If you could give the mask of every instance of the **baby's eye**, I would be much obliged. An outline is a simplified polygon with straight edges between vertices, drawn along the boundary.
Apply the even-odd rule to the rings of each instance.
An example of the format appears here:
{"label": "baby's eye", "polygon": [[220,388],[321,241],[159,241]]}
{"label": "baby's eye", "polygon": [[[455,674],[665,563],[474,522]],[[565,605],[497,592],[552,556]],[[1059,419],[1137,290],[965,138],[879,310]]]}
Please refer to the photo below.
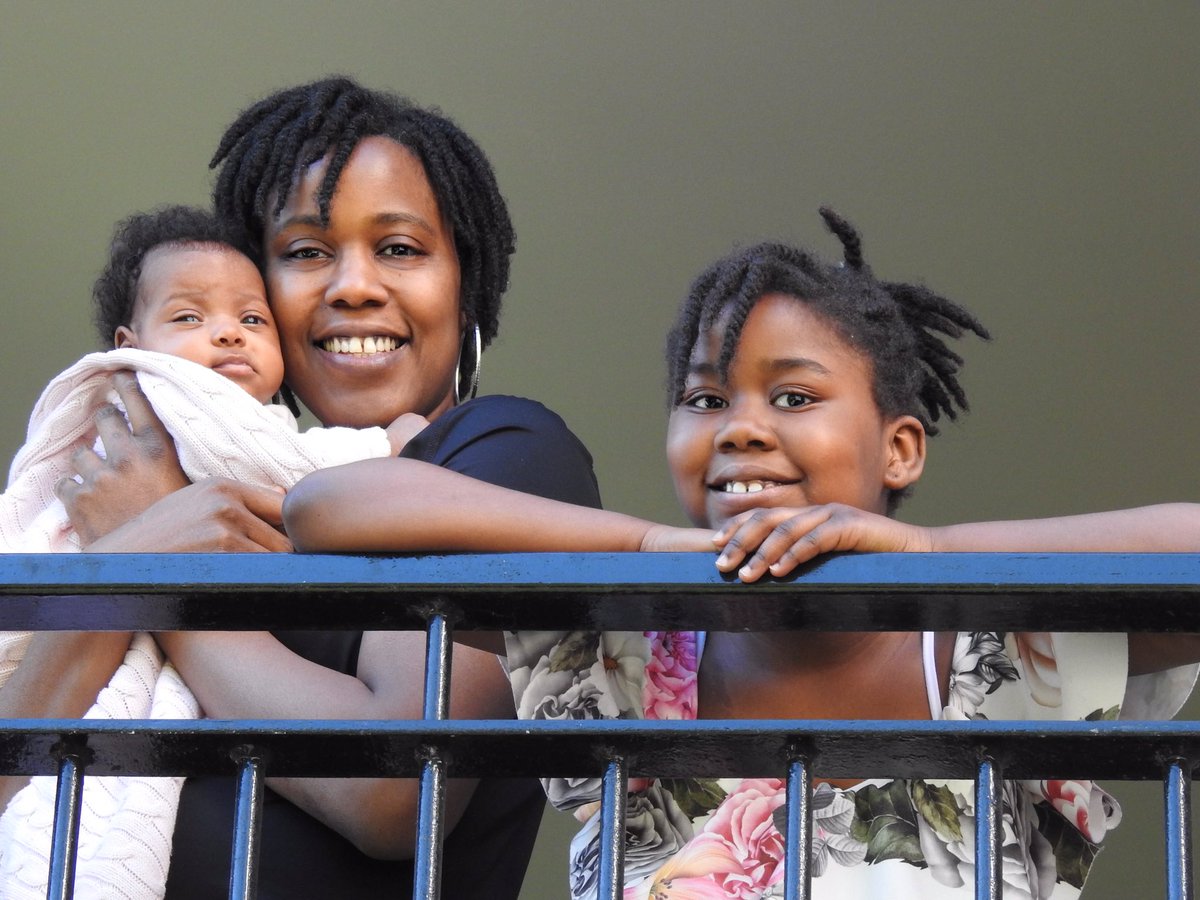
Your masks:
{"label": "baby's eye", "polygon": [[243,316],[241,320],[242,324],[247,325],[252,325],[269,326],[270,322],[268,318],[262,315],[252,313],[248,313]]}
{"label": "baby's eye", "polygon": [[172,322],[187,323],[197,323],[200,321],[200,317],[194,313],[182,313],[171,319]]}
{"label": "baby's eye", "polygon": [[727,404],[724,398],[713,394],[698,394],[684,398],[682,405],[693,408],[703,410],[714,410],[726,408]]}
{"label": "baby's eye", "polygon": [[778,408],[794,409],[806,406],[813,402],[811,397],[796,391],[786,391],[778,395],[772,400],[772,404]]}

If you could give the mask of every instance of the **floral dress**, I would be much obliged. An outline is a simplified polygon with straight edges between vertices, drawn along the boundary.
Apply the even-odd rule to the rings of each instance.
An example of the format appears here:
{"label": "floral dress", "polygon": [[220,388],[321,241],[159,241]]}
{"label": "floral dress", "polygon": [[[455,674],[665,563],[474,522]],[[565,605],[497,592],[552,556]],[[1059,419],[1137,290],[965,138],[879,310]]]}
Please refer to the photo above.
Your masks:
{"label": "floral dress", "polygon": [[[784,896],[785,782],[782,778],[698,779],[631,779],[626,818],[625,900],[753,900]],[[814,898],[965,898],[974,895],[974,789],[970,780],[881,779],[864,781],[845,789],[818,784],[812,797],[813,839],[811,866]],[[1127,679],[1125,635],[972,632],[957,634],[952,656],[946,719],[1090,720],[1124,718],[1170,718],[1186,698],[1196,677],[1196,667]],[[698,678],[704,635],[698,632],[576,632],[509,632],[507,659],[519,719],[696,719]],[[1003,792],[1003,871],[1005,900],[1077,897],[1105,833],[1119,823],[1122,814],[1114,799],[1090,780],[1006,781]],[[599,778],[545,780],[544,786],[555,807],[573,810],[584,826],[572,842],[569,875],[571,900],[596,897],[600,843]]]}

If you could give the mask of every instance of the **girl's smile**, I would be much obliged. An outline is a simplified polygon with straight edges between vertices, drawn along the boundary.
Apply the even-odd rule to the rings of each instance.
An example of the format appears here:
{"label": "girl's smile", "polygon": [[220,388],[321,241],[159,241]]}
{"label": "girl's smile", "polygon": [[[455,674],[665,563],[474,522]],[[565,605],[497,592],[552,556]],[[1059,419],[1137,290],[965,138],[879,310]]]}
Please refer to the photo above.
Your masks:
{"label": "girl's smile", "polygon": [[913,426],[911,416],[886,421],[875,403],[870,363],[812,306],[787,295],[767,294],[750,311],[725,380],[718,378],[716,361],[720,348],[720,327],[702,336],[693,352],[682,400],[671,414],[667,450],[677,494],[687,514],[697,525],[715,527],[752,508],[842,503],[883,514],[890,490],[903,489],[894,466],[896,431]]}

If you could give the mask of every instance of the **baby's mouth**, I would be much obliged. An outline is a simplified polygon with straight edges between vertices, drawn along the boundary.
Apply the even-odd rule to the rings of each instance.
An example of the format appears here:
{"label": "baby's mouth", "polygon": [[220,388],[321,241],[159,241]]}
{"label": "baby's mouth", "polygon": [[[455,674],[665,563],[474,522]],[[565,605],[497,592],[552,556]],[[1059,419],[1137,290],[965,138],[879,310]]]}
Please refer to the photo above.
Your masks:
{"label": "baby's mouth", "polygon": [[392,336],[379,335],[365,337],[351,336],[336,336],[323,339],[315,342],[317,347],[328,352],[338,354],[367,355],[390,352],[398,349],[402,344],[401,340]]}

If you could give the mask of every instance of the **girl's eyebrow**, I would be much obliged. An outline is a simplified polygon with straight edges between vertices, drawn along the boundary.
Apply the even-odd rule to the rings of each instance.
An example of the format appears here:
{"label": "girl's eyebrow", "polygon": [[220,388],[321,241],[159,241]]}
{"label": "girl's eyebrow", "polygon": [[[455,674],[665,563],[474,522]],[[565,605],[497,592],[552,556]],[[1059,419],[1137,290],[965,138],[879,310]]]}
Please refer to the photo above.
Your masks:
{"label": "girl's eyebrow", "polygon": [[772,372],[784,371],[794,369],[805,369],[821,375],[829,375],[833,374],[826,366],[819,362],[809,358],[801,357],[797,358],[783,358],[767,361],[763,368]]}

